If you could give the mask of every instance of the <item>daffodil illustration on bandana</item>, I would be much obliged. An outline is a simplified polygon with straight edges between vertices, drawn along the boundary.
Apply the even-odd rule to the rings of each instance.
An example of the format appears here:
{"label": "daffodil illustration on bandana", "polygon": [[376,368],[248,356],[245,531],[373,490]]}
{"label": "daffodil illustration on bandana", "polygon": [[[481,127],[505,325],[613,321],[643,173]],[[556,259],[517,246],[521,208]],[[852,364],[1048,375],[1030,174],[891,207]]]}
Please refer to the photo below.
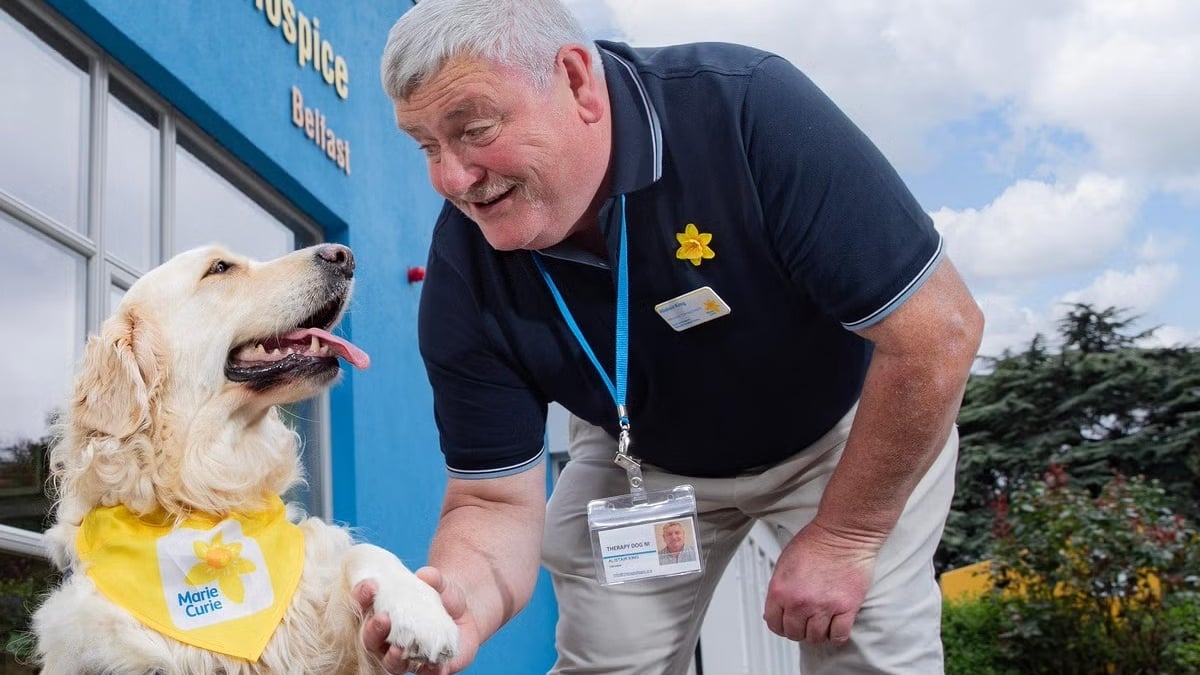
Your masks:
{"label": "daffodil illustration on bandana", "polygon": [[703,260],[715,258],[715,252],[709,247],[713,234],[700,232],[694,223],[687,224],[683,233],[676,233],[676,239],[680,245],[676,253],[676,258],[689,261],[695,266],[699,266]]}
{"label": "daffodil illustration on bandana", "polygon": [[138,517],[123,506],[96,508],[85,517],[75,543],[87,574],[104,595],[149,627],[182,643],[256,662],[278,626],[297,587],[303,567],[304,545],[302,530],[286,520],[283,502],[276,496],[266,511],[220,519],[195,514],[178,524],[162,512]]}

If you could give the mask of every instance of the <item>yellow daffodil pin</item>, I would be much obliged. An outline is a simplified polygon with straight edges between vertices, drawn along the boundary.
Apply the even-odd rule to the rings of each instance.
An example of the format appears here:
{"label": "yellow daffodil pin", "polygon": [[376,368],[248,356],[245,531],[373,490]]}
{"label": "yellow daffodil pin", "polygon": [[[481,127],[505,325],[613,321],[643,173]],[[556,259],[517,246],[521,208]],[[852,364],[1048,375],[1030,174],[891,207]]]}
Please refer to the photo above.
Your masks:
{"label": "yellow daffodil pin", "polygon": [[699,266],[704,259],[711,259],[715,257],[715,252],[709,247],[712,237],[712,233],[700,233],[694,223],[687,224],[683,233],[677,233],[676,238],[680,245],[676,253],[677,259],[688,260],[695,266]]}
{"label": "yellow daffodil pin", "polygon": [[224,544],[222,532],[218,532],[210,543],[200,540],[194,542],[195,553],[200,562],[189,571],[186,578],[188,585],[199,586],[216,581],[222,594],[235,603],[243,602],[245,595],[245,589],[240,576],[255,571],[255,564],[241,557],[242,543]]}

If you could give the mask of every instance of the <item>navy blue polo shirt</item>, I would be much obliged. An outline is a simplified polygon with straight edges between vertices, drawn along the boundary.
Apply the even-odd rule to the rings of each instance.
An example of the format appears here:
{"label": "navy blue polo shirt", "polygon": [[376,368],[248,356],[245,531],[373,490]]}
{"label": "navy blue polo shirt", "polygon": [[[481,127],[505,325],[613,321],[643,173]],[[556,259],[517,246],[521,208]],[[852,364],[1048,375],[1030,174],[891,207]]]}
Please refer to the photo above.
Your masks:
{"label": "navy blue polo shirt", "polygon": [[[855,331],[881,320],[920,286],[941,258],[941,239],[928,217],[878,150],[808,78],[782,58],[759,50],[729,44],[695,44],[649,49],[599,41],[613,113],[612,195],[600,214],[611,261],[616,260],[621,210],[616,195],[626,195],[629,284],[628,404],[635,456],[674,473],[704,477],[737,475],[784,459],[820,438],[858,399],[872,349]],[[542,459],[547,404],[555,400],[576,415],[617,434],[617,416],[610,392],[567,326],[529,252],[492,250],[474,223],[447,202],[434,231],[419,315],[419,340],[432,388],[442,450],[452,477],[485,478],[520,472]],[[616,269],[605,261],[547,250],[542,259],[593,351],[613,379]],[[677,332],[655,311],[655,305],[707,285],[732,308],[728,315]],[[714,256],[696,265],[675,255],[688,223],[710,236]]]}

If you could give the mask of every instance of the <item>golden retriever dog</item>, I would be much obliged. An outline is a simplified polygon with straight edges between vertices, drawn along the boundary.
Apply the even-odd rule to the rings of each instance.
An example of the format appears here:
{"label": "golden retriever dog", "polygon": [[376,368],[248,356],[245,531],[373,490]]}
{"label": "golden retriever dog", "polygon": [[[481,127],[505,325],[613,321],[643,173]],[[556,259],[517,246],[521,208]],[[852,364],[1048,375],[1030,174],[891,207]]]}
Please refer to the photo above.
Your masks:
{"label": "golden retriever dog", "polygon": [[370,360],[360,349],[329,332],[344,313],[353,287],[354,257],[345,246],[326,244],[303,249],[269,262],[255,262],[215,246],[186,251],[151,271],[130,288],[116,312],[89,341],[50,459],[56,503],[55,522],[45,535],[53,562],[65,572],[63,581],[36,610],[31,625],[43,674],[349,674],[382,672],[377,659],[363,648],[360,632],[365,614],[350,593],[357,583],[369,580],[377,589],[373,611],[390,614],[390,640],[418,662],[441,664],[454,656],[458,634],[438,595],[385,549],[354,541],[347,530],[307,516],[279,498],[303,479],[296,433],[282,422],[277,406],[314,396],[337,380],[340,358],[362,369]]}

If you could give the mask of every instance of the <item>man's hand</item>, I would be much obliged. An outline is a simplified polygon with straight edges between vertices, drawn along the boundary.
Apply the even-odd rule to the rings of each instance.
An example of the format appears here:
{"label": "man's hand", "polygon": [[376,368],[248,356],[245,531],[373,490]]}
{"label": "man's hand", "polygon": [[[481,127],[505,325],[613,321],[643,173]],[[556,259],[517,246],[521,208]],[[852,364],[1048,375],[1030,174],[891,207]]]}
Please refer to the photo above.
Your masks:
{"label": "man's hand", "polygon": [[432,567],[423,567],[415,572],[418,577],[437,591],[447,612],[459,628],[458,655],[448,664],[440,666],[426,663],[410,664],[402,649],[385,642],[391,627],[388,615],[376,615],[372,612],[375,589],[369,580],[356,585],[352,592],[367,618],[364,622],[362,640],[367,651],[376,655],[387,672],[396,674],[413,672],[419,675],[444,675],[460,672],[472,662],[480,646],[478,632],[471,618],[464,594],[459,586],[450,581],[438,570]]}
{"label": "man's hand", "polygon": [[768,589],[763,618],[772,632],[792,640],[818,644],[828,641],[835,645],[845,644],[849,639],[852,626],[872,581],[877,553],[882,542],[851,538],[835,534],[814,521],[801,530],[784,549],[778,560]]}

